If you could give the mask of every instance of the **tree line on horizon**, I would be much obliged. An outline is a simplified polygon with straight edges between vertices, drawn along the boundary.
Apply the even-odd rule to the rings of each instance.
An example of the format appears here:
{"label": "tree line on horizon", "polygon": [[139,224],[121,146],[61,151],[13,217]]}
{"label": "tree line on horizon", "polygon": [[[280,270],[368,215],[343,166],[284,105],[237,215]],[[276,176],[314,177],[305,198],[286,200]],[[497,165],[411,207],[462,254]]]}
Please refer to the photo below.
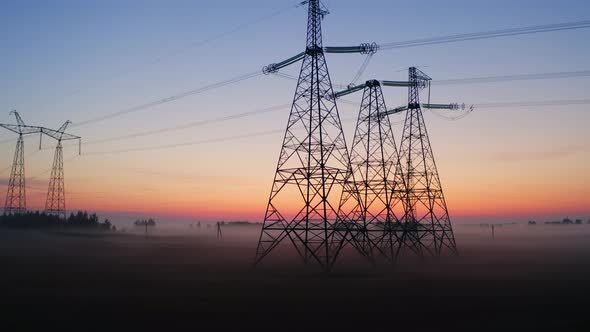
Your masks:
{"label": "tree line on horizon", "polygon": [[28,212],[16,214],[4,214],[0,216],[0,227],[23,229],[41,229],[64,228],[69,228],[92,229],[104,231],[113,231],[117,228],[107,219],[101,222],[95,212],[90,214],[86,211],[78,211],[69,215],[66,219],[62,219],[57,216],[38,211],[28,211]]}

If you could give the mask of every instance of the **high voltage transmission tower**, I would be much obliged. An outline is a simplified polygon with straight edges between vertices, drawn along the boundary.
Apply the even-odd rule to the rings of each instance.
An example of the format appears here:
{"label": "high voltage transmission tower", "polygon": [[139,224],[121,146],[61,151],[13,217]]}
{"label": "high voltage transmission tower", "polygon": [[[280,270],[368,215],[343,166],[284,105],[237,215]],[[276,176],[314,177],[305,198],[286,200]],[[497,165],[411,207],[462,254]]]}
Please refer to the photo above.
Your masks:
{"label": "high voltage transmission tower", "polygon": [[[401,233],[397,231],[399,223],[405,211],[401,197],[403,193],[403,181],[400,173],[399,158],[392,127],[388,116],[380,116],[387,111],[380,82],[372,79],[361,85],[353,86],[346,90],[335,94],[338,97],[364,89],[353,141],[350,152],[352,172],[348,176],[345,192],[342,196],[341,205],[342,209],[341,214],[345,220],[356,226],[350,239],[351,244],[367,256],[372,258],[375,248],[379,252],[389,257],[393,257],[393,250],[401,237]],[[346,201],[354,199],[358,199],[359,204],[352,204]]]}
{"label": "high voltage transmission tower", "polygon": [[[408,81],[384,81],[370,80],[363,84],[350,87],[335,94],[336,98],[359,91],[364,90],[356,128],[350,154],[352,170],[347,190],[357,193],[360,204],[353,210],[347,209],[343,212],[347,214],[347,220],[356,223],[355,232],[356,236],[352,238],[351,244],[359,249],[363,254],[372,256],[375,250],[379,253],[395,261],[402,248],[406,247],[421,255],[421,238],[406,221],[407,213],[407,185],[394,137],[394,133],[388,115],[408,110],[407,106],[387,111],[381,86],[398,87],[408,87],[412,90],[426,88],[428,82]],[[457,104],[428,104],[421,107],[439,109],[457,109],[462,108]],[[347,199],[354,195],[343,195],[343,199]]]}
{"label": "high voltage transmission tower", "polygon": [[41,140],[43,134],[53,138],[58,141],[55,152],[48,193],[45,208],[47,213],[56,215],[65,219],[65,195],[63,169],[63,162],[62,141],[77,139],[79,140],[79,149],[81,148],[79,136],[72,135],[65,133],[65,129],[70,122],[68,121],[57,130],[50,129],[45,127],[33,126],[25,125],[18,112],[14,111],[9,114],[14,114],[16,118],[17,124],[0,124],[0,126],[18,134],[19,134],[10,176],[4,211],[5,214],[11,214],[22,213],[26,211],[26,197],[24,147],[23,135],[40,133],[39,149],[41,149]]}
{"label": "high voltage transmission tower", "polygon": [[79,144],[79,155],[81,152],[81,137],[65,133],[65,128],[71,123],[68,119],[58,130],[43,130],[43,133],[52,138],[58,141],[55,150],[53,162],[48,190],[45,207],[45,212],[48,214],[55,215],[62,219],[66,219],[65,198],[64,171],[63,166],[63,152],[62,141],[73,140],[78,140]]}
{"label": "high voltage transmission tower", "polygon": [[376,49],[375,45],[365,44],[354,47],[343,47],[323,48],[322,41],[321,21],[328,12],[321,5],[319,0],[309,0],[308,7],[307,41],[305,51],[282,62],[266,66],[263,70],[265,74],[276,72],[281,68],[303,59],[303,61],[273,183],[254,262],[258,263],[283,241],[290,241],[304,262],[315,261],[324,269],[330,269],[342,247],[342,236],[337,234],[339,218],[338,214],[340,199],[350,168],[350,161],[329,75],[324,53],[374,53]]}
{"label": "high voltage transmission tower", "polygon": [[[445,249],[457,254],[457,249],[449,215],[426,127],[423,116],[420,101],[420,90],[428,86],[431,78],[416,68],[412,66],[409,70],[409,81],[413,84],[409,87],[406,117],[399,151],[401,169],[406,187],[405,200],[405,234],[412,235],[405,239],[404,245],[420,252],[426,250],[429,254],[438,255]],[[446,106],[437,104],[435,108],[456,108],[456,104]],[[404,110],[401,108],[396,111]]]}
{"label": "high voltage transmission tower", "polygon": [[5,201],[4,214],[15,214],[24,213],[26,210],[26,196],[25,173],[24,148],[24,140],[22,136],[41,132],[41,127],[27,126],[22,119],[16,110],[9,113],[14,115],[18,124],[0,124],[0,126],[13,132],[19,135],[17,142],[9,180],[7,193]]}
{"label": "high voltage transmission tower", "polygon": [[[263,67],[263,73],[269,74],[298,61],[303,60],[293,103],[266,212],[255,261],[259,262],[285,240],[290,241],[304,261],[314,260],[327,269],[331,268],[344,245],[350,243],[362,254],[372,259],[374,248],[394,260],[404,246],[421,254],[424,248],[440,254],[441,244],[456,250],[446,206],[423,122],[418,95],[420,90],[429,86],[430,79],[414,68],[410,69],[410,80],[405,82],[372,80],[338,93],[333,93],[324,53],[350,53],[373,54],[379,49],[374,43],[351,47],[323,47],[321,37],[321,20],[327,13],[318,0],[308,1],[308,25],[306,50],[284,61]],[[348,153],[335,98],[365,89],[350,157]],[[407,107],[387,111],[381,90],[381,86],[409,87],[411,97]],[[387,115],[407,110],[408,114],[399,156]],[[458,104],[443,105],[425,104],[427,108],[456,109]],[[422,162],[418,161],[418,144],[421,148]],[[429,213],[423,213],[421,205],[427,206]],[[414,118],[418,112],[422,126]],[[439,211],[438,206],[444,206],[444,214]],[[421,166],[425,167],[426,171],[418,172]]]}

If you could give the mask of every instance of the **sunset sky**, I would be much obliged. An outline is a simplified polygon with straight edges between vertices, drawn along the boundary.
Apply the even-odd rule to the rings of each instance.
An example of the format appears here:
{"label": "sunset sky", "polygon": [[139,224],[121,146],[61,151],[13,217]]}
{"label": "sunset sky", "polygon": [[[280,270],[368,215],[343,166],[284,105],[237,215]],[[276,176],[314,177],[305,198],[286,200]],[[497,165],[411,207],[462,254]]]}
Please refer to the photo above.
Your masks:
{"label": "sunset sky", "polygon": [[[295,8],[296,1],[283,0],[121,1],[0,1],[0,123],[15,123],[9,112],[16,108],[27,124],[57,128],[68,119],[74,123],[68,132],[83,137],[82,156],[69,142],[64,149],[67,209],[96,211],[105,216],[157,217],[166,220],[239,220],[262,221],[296,82],[272,75],[257,77],[153,107],[99,121],[84,122],[254,71],[303,51],[305,45],[306,7]],[[455,122],[443,117],[454,115],[444,111],[424,113],[452,221],[471,222],[486,220],[519,221],[567,217],[590,219],[590,140],[588,134],[590,104],[561,106],[481,108]],[[359,82],[369,79],[406,80],[408,66],[416,66],[433,78],[432,102],[464,102],[468,104],[589,99],[590,77],[436,86],[436,80],[507,75],[590,70],[590,28],[378,51]],[[384,43],[473,32],[587,20],[590,2],[584,0],[546,1],[533,0],[457,1],[377,1],[325,0],[330,12],[323,22],[324,46],[346,46],[369,42]],[[44,208],[55,142],[44,136],[42,150],[36,152],[39,137],[25,139],[28,209]],[[365,58],[359,54],[326,55],[333,83],[346,85],[352,80]],[[0,198],[3,203],[17,136],[5,130],[0,133]],[[211,122],[172,131],[114,140],[107,139],[225,117],[284,104],[267,112],[230,120]],[[339,109],[350,147],[358,107],[340,102]],[[406,89],[384,88],[388,107],[403,105],[407,97]],[[394,115],[396,139],[399,144],[403,115]],[[299,62],[281,71],[291,75],[299,74]],[[343,99],[360,103],[360,92]]]}

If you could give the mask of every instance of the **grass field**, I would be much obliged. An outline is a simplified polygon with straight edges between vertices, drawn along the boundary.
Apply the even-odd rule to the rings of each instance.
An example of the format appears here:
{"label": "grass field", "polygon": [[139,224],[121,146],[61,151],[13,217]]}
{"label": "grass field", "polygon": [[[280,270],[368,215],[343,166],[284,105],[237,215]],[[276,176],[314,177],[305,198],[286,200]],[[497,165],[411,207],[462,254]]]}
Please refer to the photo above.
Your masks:
{"label": "grass field", "polygon": [[135,330],[176,330],[181,328],[196,330],[257,330],[292,331],[323,330],[393,331],[402,329],[431,331],[444,330],[534,330],[547,327],[557,331],[587,329],[590,306],[590,225],[511,225],[496,227],[494,239],[487,227],[455,225],[455,231],[461,257],[443,257],[437,260],[406,259],[395,266],[384,264],[373,267],[347,251],[331,273],[303,266],[288,248],[282,249],[254,270],[252,263],[260,229],[257,225],[224,226],[222,239],[216,239],[214,227],[171,232],[155,229],[146,237],[140,232],[71,233],[0,230],[0,297],[3,332],[36,327],[53,327],[86,331],[125,328]]}

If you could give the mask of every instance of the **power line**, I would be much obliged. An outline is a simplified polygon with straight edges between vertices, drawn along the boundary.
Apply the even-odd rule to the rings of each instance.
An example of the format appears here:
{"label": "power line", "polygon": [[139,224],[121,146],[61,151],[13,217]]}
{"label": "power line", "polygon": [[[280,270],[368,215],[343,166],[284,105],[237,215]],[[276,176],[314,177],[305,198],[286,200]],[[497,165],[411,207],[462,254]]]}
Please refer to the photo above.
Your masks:
{"label": "power line", "polygon": [[108,119],[126,114],[132,113],[174,101],[190,96],[198,94],[242,81],[261,75],[263,74],[259,69],[258,71],[249,73],[231,78],[226,80],[211,84],[195,89],[183,92],[178,94],[154,101],[130,108],[108,114],[73,124],[72,127],[77,127],[106,120]]}
{"label": "power line", "polygon": [[449,121],[456,121],[464,118],[472,114],[474,109],[470,109],[458,115],[454,114],[450,116],[444,115],[438,112],[437,110],[433,109],[425,109],[428,110],[433,114],[439,117]]}
{"label": "power line", "polygon": [[438,85],[472,84],[477,83],[505,82],[508,81],[534,80],[567,78],[584,77],[590,76],[590,70],[584,70],[582,71],[554,72],[526,74],[506,75],[482,77],[440,80],[433,80],[432,83]]}
{"label": "power line", "polygon": [[[298,77],[292,75],[277,71],[278,72],[273,72],[272,74],[278,77],[279,77],[294,81],[298,81]],[[347,87],[349,86],[342,84],[332,83],[332,86],[336,88],[343,89],[349,88]]]}
{"label": "power line", "polygon": [[[29,181],[34,180],[45,174],[49,173],[52,169],[53,168],[49,168],[41,172],[36,175],[29,178],[28,179]],[[70,161],[78,157],[78,155],[75,156],[70,158],[69,158],[63,161],[65,162]]]}
{"label": "power line", "polygon": [[522,107],[528,107],[551,106],[555,106],[578,105],[585,105],[590,104],[590,99],[572,99],[568,100],[555,100],[533,101],[509,102],[498,102],[486,103],[474,104],[474,109],[485,108],[499,108]]}
{"label": "power line", "polygon": [[[254,115],[285,109],[288,105],[284,104],[256,110],[250,111],[213,119],[204,120],[176,126],[124,135],[91,141],[84,144],[96,144],[114,141],[124,140],[129,138],[142,137],[172,131],[190,128],[196,126],[242,118]],[[511,107],[543,106],[576,105],[590,104],[590,99],[577,99],[573,100],[559,100],[537,101],[507,102],[501,102],[474,104],[475,109],[484,108],[492,108],[496,107],[500,108]],[[338,99],[340,103],[348,104],[354,106],[361,105],[357,102],[342,99]],[[438,114],[440,113],[432,112],[443,118],[454,120],[462,119],[464,115],[449,117]]]}
{"label": "power line", "polygon": [[[37,153],[40,150],[35,150],[31,152],[24,156],[24,159],[28,158]],[[1,170],[0,169],[0,174],[2,174],[9,170],[11,170],[12,166],[13,165],[11,165],[7,167]]]}
{"label": "power line", "polygon": [[[99,81],[111,81],[135,72],[142,68],[156,64],[164,60],[181,54],[191,49],[198,48],[217,40],[240,31],[244,29],[275,17],[282,14],[291,9],[297,8],[301,6],[301,2],[299,0],[298,2],[277,10],[269,14],[257,18],[251,21],[245,22],[218,34],[202,40],[193,42],[183,47],[145,62],[125,71],[119,72],[119,73]],[[87,90],[91,90],[93,87],[88,87],[84,88],[79,88],[61,97],[60,100],[73,96]]]}
{"label": "power line", "polygon": [[[480,77],[462,78],[455,79],[433,80],[431,84],[442,85],[449,85],[470,84],[515,81],[530,80],[557,79],[565,78],[590,77],[590,70],[582,70],[580,71],[548,72],[542,73],[523,74],[505,75]],[[297,80],[297,78],[288,74],[278,72],[273,74],[279,77],[291,80]],[[346,89],[347,85],[337,84],[333,84],[334,87]]]}
{"label": "power line", "polygon": [[85,153],[84,156],[95,155],[100,155],[113,154],[133,152],[146,151],[174,148],[196,145],[219,142],[222,142],[236,140],[253,137],[257,137],[270,135],[279,133],[283,133],[283,130],[274,130],[272,131],[267,131],[254,133],[250,134],[238,135],[214,139],[187,142],[163,145],[143,147],[124,149],[115,150],[107,151],[102,151]]}
{"label": "power line", "polygon": [[[533,80],[584,77],[590,76],[590,70],[584,70],[582,71],[556,72],[525,74],[492,76],[482,77],[452,79],[432,81],[435,84],[446,85],[484,83],[510,81]],[[288,107],[288,103],[265,108],[212,119],[199,121],[181,125],[131,134],[113,137],[87,142],[84,144],[94,144],[131,138],[147,136],[160,133],[184,129],[196,126],[225,121],[241,118],[257,114],[261,114],[278,110]],[[176,100],[174,96],[123,111],[112,113],[96,119],[105,119],[122,114],[138,111],[145,108]],[[503,107],[524,106],[545,105],[544,102],[523,102],[519,104],[511,103],[496,103],[476,105],[478,108],[495,107]],[[576,101],[561,100],[553,105],[566,104],[587,104],[586,100]],[[191,90],[197,93],[206,91],[217,84],[213,84],[196,90]],[[359,106],[358,102],[339,99],[341,103]],[[295,78],[290,75],[282,73],[276,73],[277,76],[289,79]],[[0,142],[2,144],[13,142],[13,139],[7,139]],[[90,123],[90,120],[77,124],[79,125]],[[182,98],[183,94],[179,94],[180,98]]]}
{"label": "power line", "polygon": [[461,34],[411,40],[405,41],[380,44],[380,49],[385,50],[430,45],[457,42],[473,40],[494,38],[519,35],[541,33],[545,32],[569,30],[581,29],[590,27],[590,21],[577,21],[557,24],[541,25],[532,26],[508,29],[494,30],[481,32]]}
{"label": "power line", "polygon": [[273,75],[284,78],[295,81],[298,81],[298,77],[288,74],[278,71],[272,73]]}
{"label": "power line", "polygon": [[[238,140],[246,138],[266,136],[279,133],[283,133],[283,130],[272,130],[247,134],[204,140],[172,144],[153,146],[142,147],[116,150],[91,152],[83,154],[82,156],[102,155],[157,150],[175,148],[196,145]],[[502,102],[484,103],[474,104],[475,109],[486,108],[531,107],[550,106],[569,105],[585,105],[590,104],[590,99],[574,99],[570,100],[555,100],[533,101]],[[270,111],[285,105],[278,105],[267,109],[257,110],[260,111]],[[450,120],[455,120],[463,117],[470,112],[451,118],[444,117]],[[31,178],[34,179],[52,170],[49,169]],[[346,118],[341,121],[346,122],[356,120],[355,118]],[[75,156],[66,160],[72,160],[79,156]],[[437,113],[438,116],[445,117]],[[245,112],[252,113],[257,111]],[[403,121],[396,123],[397,125]],[[355,102],[349,102],[352,104]],[[114,140],[112,138],[108,140]]]}
{"label": "power line", "polygon": [[[541,25],[525,27],[464,34],[418,39],[406,41],[381,44],[380,48],[385,50],[390,49],[411,47],[453,42],[509,36],[555,31],[580,29],[590,27],[590,21],[578,21],[565,23],[545,25]],[[197,89],[188,91],[183,93],[135,107],[77,123],[78,126],[105,120],[120,115],[134,112],[173,101],[192,95],[231,84],[260,75],[260,70],[252,73],[246,74]],[[279,75],[286,78],[292,78],[288,75],[283,74]]]}
{"label": "power line", "polygon": [[[460,114],[456,115],[448,116],[434,110],[430,110],[432,114],[434,114],[442,118],[447,120],[454,121],[462,119],[473,113],[473,110],[489,108],[504,108],[527,107],[559,106],[580,105],[586,105],[590,104],[590,99],[571,99],[569,100],[554,100],[532,101],[503,102],[497,102],[485,103],[473,104],[474,108]],[[448,114],[452,114],[455,112],[451,112]]]}
{"label": "power line", "polygon": [[[528,80],[553,79],[579,77],[586,77],[590,76],[590,70],[584,70],[582,71],[558,72],[524,74],[481,77],[440,80],[432,82],[435,84],[444,85],[465,84]],[[248,74],[239,76],[235,78],[212,84],[193,90],[128,109],[108,114],[103,116],[78,123],[78,126],[100,121],[125,114],[136,112],[148,108],[174,101],[188,96],[204,92],[230,84],[231,84],[260,75],[259,71]],[[286,104],[282,104],[263,109],[240,113],[219,118],[195,122],[177,126],[114,137],[88,142],[85,144],[93,144],[130,138],[146,136],[159,133],[188,128],[195,126],[246,117],[251,115],[269,112],[288,107]],[[349,101],[341,99],[340,102],[353,105],[358,106],[357,102]],[[278,72],[277,76],[292,79],[290,75]],[[8,140],[0,141],[0,144],[11,142],[14,140]]]}
{"label": "power line", "polygon": [[[213,143],[230,141],[243,139],[247,138],[256,137],[266,136],[279,133],[284,133],[284,130],[273,130],[271,131],[265,131],[246,134],[211,139],[170,144],[124,149],[105,151],[101,151],[85,153],[84,152],[83,156],[102,155],[145,151],[158,150],[174,148],[197,145]],[[347,118],[342,120],[342,122],[346,122],[356,120],[356,118]]]}
{"label": "power line", "polygon": [[227,30],[209,38],[196,42],[194,42],[179,50],[169,53],[168,55],[160,56],[150,63],[146,63],[149,65],[159,62],[164,59],[170,57],[183,53],[189,49],[199,47],[216,40],[240,31],[245,28],[259,23],[272,18],[281,14],[291,9],[301,7],[301,1],[282,8],[267,15],[265,15],[251,21],[240,24],[231,29]]}
{"label": "power line", "polygon": [[272,112],[285,109],[291,105],[287,104],[283,104],[270,107],[239,113],[218,118],[198,121],[166,128],[151,130],[125,135],[91,141],[84,143],[87,145],[127,139],[146,136],[190,128],[203,125],[237,119],[260,114]]}
{"label": "power line", "polygon": [[369,54],[368,54],[361,66],[352,80],[350,84],[356,84],[357,80],[360,78],[367,68],[374,54],[375,53],[371,53]]}
{"label": "power line", "polygon": [[[387,43],[379,45],[381,49],[386,49],[401,48],[436,44],[479,39],[546,32],[564,30],[570,30],[590,27],[590,21],[581,21],[557,24],[542,25],[500,30],[437,37],[411,40],[407,41]],[[121,115],[135,112],[180,99],[244,80],[261,75],[260,71],[256,71],[202,87],[165,98],[127,109],[115,112],[102,116],[79,122],[71,127],[80,126],[92,123],[106,120]],[[246,26],[254,24],[279,14],[290,8],[299,7],[302,3],[299,2],[269,15],[262,17],[251,22],[245,23],[233,29],[214,37],[205,40],[195,45],[201,45],[237,31]],[[277,76],[291,79],[295,78],[282,73]],[[459,84],[458,82],[454,83],[449,80],[446,84]],[[579,76],[587,76],[587,74],[583,74]]]}
{"label": "power line", "polygon": [[353,106],[360,106],[361,104],[359,102],[351,101],[339,98],[338,101],[340,103],[347,104]]}
{"label": "power line", "polygon": [[[433,84],[444,85],[484,83],[529,80],[554,79],[563,78],[586,77],[590,76],[590,70],[585,70],[581,71],[555,72],[526,74],[494,76],[456,79],[440,80],[433,81]],[[143,110],[149,108],[184,98],[193,95],[201,93],[252,78],[261,75],[261,71],[258,71],[247,74],[238,76],[234,78],[212,84],[155,101],[124,110],[112,113],[92,119],[81,122],[71,126],[80,126],[95,122],[102,121],[114,117]],[[277,76],[289,79],[293,78],[290,75],[278,72]]]}

